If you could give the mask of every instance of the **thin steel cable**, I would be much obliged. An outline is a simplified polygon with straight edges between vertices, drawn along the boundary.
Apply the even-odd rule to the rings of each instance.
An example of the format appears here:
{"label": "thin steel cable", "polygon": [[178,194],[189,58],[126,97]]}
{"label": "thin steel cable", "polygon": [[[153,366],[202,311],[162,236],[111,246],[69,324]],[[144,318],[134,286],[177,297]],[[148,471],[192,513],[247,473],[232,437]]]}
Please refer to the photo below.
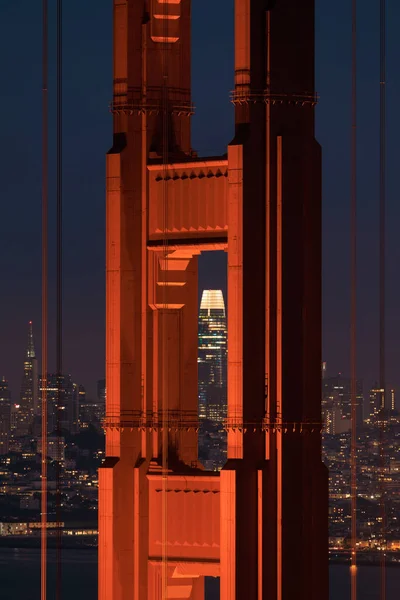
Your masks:
{"label": "thin steel cable", "polygon": [[62,376],[62,346],[63,342],[62,335],[62,0],[57,0],[57,103],[56,164],[57,209],[56,216],[56,260],[57,264],[56,275],[56,356],[57,388],[57,449],[56,476],[56,519],[57,523],[56,534],[56,599],[60,600],[62,595],[62,568],[61,493],[61,403],[62,393],[66,394]]}
{"label": "thin steel cable", "polygon": [[[168,406],[169,402],[168,393],[168,357],[166,315],[167,303],[167,286],[163,286],[163,300],[162,335],[163,342],[162,365],[162,459],[162,527],[163,531],[162,536],[162,596],[163,600],[168,597],[168,551],[167,494],[168,472],[168,447],[169,439]],[[168,153],[168,59],[168,45],[166,41],[168,36],[168,4],[164,2],[163,7],[164,17],[163,21],[162,66],[163,81],[162,86],[162,151],[163,173],[163,250],[164,274],[167,273],[167,265],[168,239],[167,235],[168,221],[168,191],[167,187]]]}
{"label": "thin steel cable", "polygon": [[[268,101],[266,104],[266,185],[267,191],[266,196],[267,200],[266,215],[266,261],[267,269],[269,272],[270,258],[270,223],[271,201],[270,197],[271,193],[271,105]],[[268,392],[268,379],[270,371],[270,347],[269,349],[270,342],[269,338],[270,332],[270,281],[267,275],[265,282],[266,308],[266,333],[265,337],[266,341],[265,356],[265,409],[266,417],[269,418],[271,413],[270,404],[270,398]],[[271,90],[271,12],[267,10],[266,14],[267,60],[267,66],[266,89],[269,94]],[[265,433],[266,445],[266,459],[270,458],[270,431]]]}
{"label": "thin steel cable", "polygon": [[[146,345],[143,347],[143,340],[147,340],[147,319],[148,297],[142,293],[147,288],[148,272],[147,231],[147,188],[146,184],[147,178],[147,141],[148,137],[147,124],[147,110],[145,109],[147,102],[147,34],[148,28],[147,15],[144,13],[142,21],[142,91],[142,98],[143,108],[141,116],[141,141],[142,145],[141,149],[142,171],[141,207],[142,211],[142,252],[145,256],[142,260],[141,285],[142,286],[141,305],[142,321],[141,325],[142,341],[141,403],[142,416],[145,418],[147,408],[146,401],[147,403],[146,358]],[[148,448],[149,436],[147,431],[143,432],[142,445],[144,439],[145,443],[144,455],[148,453]]]}
{"label": "thin steel cable", "polygon": [[351,337],[350,345],[351,353],[350,361],[351,365],[351,568],[351,600],[357,600],[357,454],[357,359],[357,0],[352,0],[352,74],[351,127],[351,199],[350,203],[351,239]]}
{"label": "thin steel cable", "polygon": [[386,518],[385,495],[385,482],[384,484],[386,462],[385,455],[385,425],[388,414],[386,403],[386,333],[385,312],[386,280],[385,265],[386,235],[386,134],[386,0],[380,0],[380,156],[379,161],[380,165],[379,206],[379,337],[379,365],[381,401],[380,414],[380,480],[381,543],[382,550],[381,555],[381,563],[380,600],[386,600]]}
{"label": "thin steel cable", "polygon": [[48,0],[42,0],[42,296],[41,300],[42,322],[41,332],[42,352],[42,363],[41,376],[42,380],[41,413],[42,440],[41,457],[42,461],[41,466],[41,600],[46,600],[47,596],[47,384],[47,324],[48,316],[47,312],[48,269]]}

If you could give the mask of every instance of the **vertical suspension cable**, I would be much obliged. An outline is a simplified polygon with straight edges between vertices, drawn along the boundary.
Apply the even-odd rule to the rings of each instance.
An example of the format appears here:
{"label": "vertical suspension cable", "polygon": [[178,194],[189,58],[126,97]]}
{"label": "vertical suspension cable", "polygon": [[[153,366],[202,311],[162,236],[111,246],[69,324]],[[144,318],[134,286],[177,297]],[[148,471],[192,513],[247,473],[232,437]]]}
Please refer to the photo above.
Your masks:
{"label": "vertical suspension cable", "polygon": [[[147,228],[147,146],[148,133],[147,130],[147,112],[146,108],[147,100],[147,44],[148,16],[145,11],[142,18],[142,85],[141,89],[143,109],[141,116],[141,153],[142,169],[141,176],[142,180],[141,199],[141,205],[142,225],[141,229],[142,243],[142,257],[141,286],[142,290],[141,299],[141,331],[142,343],[141,350],[142,354],[141,391],[141,408],[142,418],[146,419],[147,403],[147,387],[146,374],[147,368],[146,343],[148,296],[144,292],[147,287],[148,274]],[[146,429],[142,436],[142,456],[147,455],[148,449],[149,433]]]}
{"label": "vertical suspension cable", "polygon": [[351,600],[357,600],[357,459],[356,454],[357,448],[357,345],[357,251],[357,0],[352,0],[352,89],[351,112],[351,212],[350,218],[351,224],[351,352],[351,450],[351,568]]}
{"label": "vertical suspension cable", "polygon": [[[168,460],[169,427],[168,418],[169,395],[167,374],[168,368],[167,325],[166,321],[167,311],[167,286],[163,286],[163,300],[162,333],[163,346],[162,359],[162,480],[162,542],[162,596],[163,600],[168,597],[168,553],[167,502]],[[168,129],[168,25],[168,3],[163,3],[163,29],[162,56],[162,73],[163,77],[162,88],[162,152],[163,174],[163,251],[164,273],[167,273],[168,232],[168,194],[167,183],[169,134]]]}
{"label": "vertical suspension cable", "polygon": [[[265,223],[266,231],[265,260],[267,275],[265,279],[265,295],[266,301],[265,330],[265,381],[264,385],[265,403],[265,416],[268,422],[270,422],[271,416],[271,411],[269,389],[270,367],[270,300],[271,296],[269,272],[270,266],[270,239],[271,217],[271,104],[269,100],[265,105],[266,115],[266,219]],[[271,93],[271,13],[268,9],[266,12],[266,88],[269,96]],[[265,432],[265,456],[266,460],[271,460],[271,435],[270,430],[268,427]],[[279,551],[280,547],[280,525],[278,521],[277,526],[277,577],[279,586],[281,568]],[[258,570],[258,581],[259,597],[262,597],[263,591],[262,563]],[[258,538],[258,554],[262,561],[262,546],[263,542],[262,535],[259,531]],[[259,522],[262,522],[262,506],[259,502],[258,511]],[[277,589],[277,600],[279,597],[279,592]]]}
{"label": "vertical suspension cable", "polygon": [[[266,104],[266,204],[266,246],[265,257],[268,273],[270,266],[270,237],[271,185],[271,104],[269,100]],[[266,333],[265,337],[266,341],[265,352],[265,411],[267,419],[270,419],[271,414],[270,405],[270,398],[268,392],[270,368],[270,347],[269,349],[270,342],[269,338],[270,332],[270,281],[267,275],[265,283],[266,309]],[[266,11],[267,65],[266,89],[268,94],[271,95],[271,11]],[[271,438],[269,428],[265,433],[265,452],[266,459],[270,459],[270,448]]]}
{"label": "vertical suspension cable", "polygon": [[380,600],[386,600],[386,518],[385,495],[385,485],[384,481],[385,475],[385,424],[388,413],[386,409],[386,371],[385,356],[386,352],[385,301],[385,295],[386,276],[385,272],[386,226],[385,220],[386,204],[386,0],[380,0],[380,147],[379,222],[379,353],[379,367],[381,403],[380,410],[380,476],[381,543]]}
{"label": "vertical suspension cable", "polygon": [[48,260],[48,0],[42,0],[42,289],[41,308],[42,314],[41,335],[42,353],[41,376],[42,382],[41,405],[41,418],[42,438],[41,457],[42,461],[41,468],[41,600],[46,600],[47,594],[47,318]]}
{"label": "vertical suspension cable", "polygon": [[62,377],[62,0],[57,0],[57,118],[56,176],[57,184],[56,243],[56,261],[57,265],[56,280],[56,361],[57,383],[57,449],[56,476],[56,589],[56,599],[60,600],[62,593],[61,589],[62,579],[62,536],[61,525],[62,521],[61,514],[61,403],[62,391],[66,392]]}

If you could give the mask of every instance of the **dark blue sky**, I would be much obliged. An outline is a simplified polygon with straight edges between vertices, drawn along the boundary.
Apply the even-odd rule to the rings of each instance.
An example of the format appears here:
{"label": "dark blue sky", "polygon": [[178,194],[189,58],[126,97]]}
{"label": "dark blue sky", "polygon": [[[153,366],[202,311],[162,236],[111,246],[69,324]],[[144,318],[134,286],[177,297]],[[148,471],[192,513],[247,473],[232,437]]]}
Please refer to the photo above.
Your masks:
{"label": "dark blue sky", "polygon": [[[65,368],[93,394],[96,380],[104,374],[104,155],[111,143],[111,117],[107,111],[112,89],[112,0],[69,0],[64,3],[64,278]],[[41,90],[41,2],[15,0],[0,3],[0,70],[2,77],[0,100],[0,176],[1,180],[0,259],[1,286],[0,303],[0,372],[10,379],[14,398],[18,398],[28,320],[33,319],[38,349],[40,332]],[[317,90],[321,96],[317,112],[317,136],[323,147],[324,355],[330,372],[349,372],[349,175],[351,39],[350,3],[316,0]],[[359,109],[359,374],[369,382],[376,376],[378,360],[377,288],[378,284],[378,202],[379,0],[359,1]],[[233,78],[233,0],[193,0],[193,98],[197,108],[193,124],[193,146],[202,154],[222,153],[232,136],[233,112],[228,100]],[[397,360],[400,344],[400,287],[398,267],[400,257],[397,146],[400,130],[399,110],[400,78],[397,62],[400,51],[400,4],[388,3],[388,125],[387,362],[388,379],[396,385],[400,383]],[[223,260],[207,257],[201,263],[201,286],[224,286]],[[53,32],[50,41],[51,52],[50,103],[55,103],[55,12],[49,16]],[[55,167],[55,110],[51,110],[51,169]],[[54,176],[50,182],[50,201],[55,205]],[[54,288],[54,261],[50,285]],[[55,226],[54,210],[50,216]]]}

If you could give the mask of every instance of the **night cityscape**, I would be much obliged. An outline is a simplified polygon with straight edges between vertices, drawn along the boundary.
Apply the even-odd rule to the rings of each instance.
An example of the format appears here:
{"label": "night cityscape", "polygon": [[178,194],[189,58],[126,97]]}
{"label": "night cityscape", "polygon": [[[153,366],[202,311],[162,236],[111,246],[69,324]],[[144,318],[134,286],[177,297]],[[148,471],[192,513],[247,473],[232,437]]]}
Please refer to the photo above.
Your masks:
{"label": "night cityscape", "polygon": [[0,44],[4,81],[0,174],[2,178],[0,349],[0,600],[245,600],[397,600],[400,593],[400,423],[398,231],[397,168],[400,80],[398,76],[400,5],[382,0],[350,1],[341,6],[324,0],[77,0],[18,1],[0,6]]}
{"label": "night cityscape", "polygon": [[[74,382],[71,374],[63,377],[60,409],[63,415],[60,445],[55,428],[55,414],[57,410],[57,384],[55,375],[49,374],[46,387],[49,409],[48,459],[49,463],[49,528],[55,527],[55,464],[61,451],[62,480],[63,533],[67,547],[97,546],[98,469],[104,459],[104,425],[106,390],[105,379],[97,380],[97,398],[87,398],[84,386]],[[41,430],[38,420],[42,383],[38,373],[32,323],[29,322],[25,357],[21,364],[21,390],[16,399],[12,394],[5,376],[0,378],[0,544],[5,547],[39,545]],[[379,452],[379,440],[381,428],[381,415],[376,385],[364,391],[362,382],[358,382],[357,443],[358,545],[363,561],[374,562],[384,548],[392,563],[400,563],[400,415],[396,407],[395,389],[388,390],[384,442],[386,461],[382,469]],[[203,290],[199,309],[198,346],[200,436],[199,441],[199,459],[208,470],[219,470],[226,461],[226,409],[227,320],[222,290]],[[322,363],[323,460],[329,469],[329,547],[332,561],[345,561],[350,548],[350,406],[351,402],[350,379],[342,375],[329,376],[328,364]],[[386,539],[382,540],[381,529],[380,498],[382,477],[385,483],[386,505]]]}

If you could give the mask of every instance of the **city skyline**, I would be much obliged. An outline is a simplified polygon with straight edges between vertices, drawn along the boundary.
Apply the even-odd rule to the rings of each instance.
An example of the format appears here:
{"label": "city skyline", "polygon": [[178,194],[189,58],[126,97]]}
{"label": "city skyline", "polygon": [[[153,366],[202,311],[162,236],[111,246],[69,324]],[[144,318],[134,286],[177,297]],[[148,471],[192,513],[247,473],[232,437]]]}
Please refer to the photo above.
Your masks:
{"label": "city skyline", "polygon": [[[11,383],[7,373],[16,371],[15,367],[10,369],[0,369],[0,375],[7,383],[12,402],[19,403],[20,397],[21,374],[18,380]],[[331,370],[328,362],[324,360],[322,363],[322,379],[337,377],[349,378],[349,374],[343,367],[336,371]],[[99,396],[99,383],[105,381],[104,377],[98,377],[93,381],[88,381],[84,380],[84,386],[85,390],[90,390],[89,397],[95,401]],[[364,385],[366,394],[374,390],[377,386],[377,373],[370,373],[366,379],[358,378]],[[397,389],[390,380],[387,384],[387,391],[390,398],[398,398]],[[199,285],[199,314],[200,316],[201,304],[203,295],[207,288],[203,288]],[[38,357],[35,351],[35,358],[38,362],[37,373],[39,378],[41,377],[40,360],[40,356]],[[388,398],[388,401],[392,407],[393,403],[397,411],[399,400],[392,400]],[[28,325],[34,338],[34,325],[32,321],[28,321]],[[219,290],[224,298],[226,294],[223,290]],[[71,377],[73,373],[66,373]],[[83,386],[82,381],[78,385]],[[38,398],[38,406],[40,402],[40,398]],[[52,373],[49,369],[48,374]]]}
{"label": "city skyline", "polygon": [[55,435],[58,428],[63,432],[72,435],[79,433],[80,429],[87,427],[90,422],[96,427],[101,427],[104,416],[106,397],[105,379],[98,379],[96,384],[97,390],[97,396],[86,400],[86,391],[84,386],[75,382],[70,374],[59,374],[47,372],[44,383],[35,347],[33,327],[33,321],[28,322],[28,338],[25,346],[24,359],[22,364],[22,378],[19,389],[14,394],[6,377],[2,375],[0,379],[0,454],[7,454],[10,448],[15,448],[15,441],[19,439],[38,439],[41,435],[42,429],[41,410],[43,392],[47,396],[47,429],[49,436]]}
{"label": "city skyline", "polygon": [[[11,383],[7,373],[16,371],[15,367],[8,369],[0,369],[0,375],[7,383],[12,402],[19,403],[20,397],[20,388],[21,374],[19,379]],[[99,383],[105,381],[104,377],[98,377],[93,381],[88,381],[84,378],[84,383],[78,382],[80,386],[84,385],[85,390],[90,390],[89,396],[94,402],[99,396]],[[331,370],[328,362],[323,360],[322,365],[323,371],[321,377],[326,378],[340,377],[349,378],[349,373],[339,365],[339,370],[335,371]],[[370,373],[366,379],[359,378],[365,386],[365,394],[377,387],[377,373]],[[397,388],[393,386],[390,380],[387,385],[388,394],[396,398],[398,397]],[[200,314],[202,297],[207,288],[203,288],[199,286],[199,316]],[[37,374],[41,378],[40,357],[34,356],[38,362]],[[32,329],[34,325],[32,321],[28,321],[28,326]],[[394,400],[396,411],[398,408],[398,404],[399,400]],[[223,290],[219,290],[224,298],[226,294]],[[68,376],[72,377],[72,373],[67,372]],[[392,406],[394,401],[388,399]],[[49,369],[48,374],[52,373]],[[74,376],[74,380],[78,380]],[[40,398],[37,400],[40,402]]]}

